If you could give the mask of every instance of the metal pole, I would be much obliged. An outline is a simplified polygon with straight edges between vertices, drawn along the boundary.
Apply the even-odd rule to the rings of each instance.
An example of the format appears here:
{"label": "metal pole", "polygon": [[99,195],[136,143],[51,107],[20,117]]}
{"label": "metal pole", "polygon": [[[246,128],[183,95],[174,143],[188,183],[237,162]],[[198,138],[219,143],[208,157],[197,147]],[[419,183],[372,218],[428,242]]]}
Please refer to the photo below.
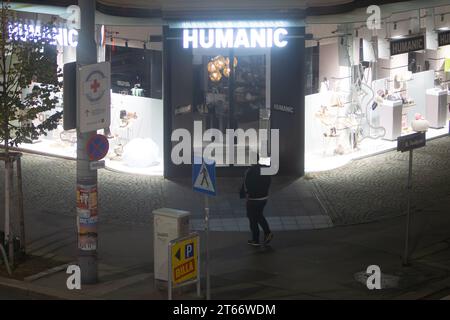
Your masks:
{"label": "metal pole", "polygon": [[209,300],[211,299],[210,284],[210,280],[209,259],[209,201],[208,196],[204,195],[205,205],[205,236],[206,240],[205,249],[205,261],[206,283],[206,299]]}
{"label": "metal pole", "polygon": [[169,242],[168,251],[168,289],[168,300],[172,300],[172,244],[173,243]]}
{"label": "metal pole", "polygon": [[21,250],[23,254],[26,254],[26,245],[25,228],[23,200],[22,174],[21,163],[21,154],[19,154],[17,158],[17,164],[16,162],[17,170],[17,177],[18,199],[19,212],[20,228],[20,240]]}
{"label": "metal pole", "polygon": [[14,238],[12,230],[11,217],[11,180],[10,182],[12,168],[11,167],[11,163],[9,155],[6,154],[5,161],[5,242],[8,246],[8,252],[9,262],[12,267],[14,264]]}
{"label": "metal pole", "polygon": [[405,249],[403,259],[403,265],[405,266],[409,265],[409,258],[408,260],[409,252],[409,242],[410,220],[411,220],[410,213],[411,200],[412,182],[412,168],[413,154],[413,150],[409,150],[409,170],[408,174],[407,195],[407,205],[406,228],[405,245]]}
{"label": "metal pole", "polygon": [[[97,50],[95,40],[95,20],[96,2],[91,0],[78,0],[78,4],[80,8],[80,28],[77,50],[77,64],[82,66],[97,63]],[[97,171],[89,169],[89,158],[86,149],[87,142],[90,136],[96,132],[81,133],[77,127],[77,185],[82,185],[97,186]],[[92,284],[97,283],[97,244],[93,250],[85,251],[78,248],[78,264],[81,270],[81,280],[82,284]]]}
{"label": "metal pole", "polygon": [[197,278],[198,276],[197,283],[197,296],[200,297],[201,295],[201,269],[200,248],[200,238],[197,234],[197,249],[196,247],[197,253],[197,269],[198,267],[197,274]]}

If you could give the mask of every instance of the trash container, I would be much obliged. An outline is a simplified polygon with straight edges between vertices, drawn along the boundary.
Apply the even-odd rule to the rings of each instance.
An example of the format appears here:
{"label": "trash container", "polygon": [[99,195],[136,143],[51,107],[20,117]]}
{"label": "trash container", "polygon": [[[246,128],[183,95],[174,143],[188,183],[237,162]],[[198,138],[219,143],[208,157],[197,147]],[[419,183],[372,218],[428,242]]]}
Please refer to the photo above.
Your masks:
{"label": "trash container", "polygon": [[186,211],[168,208],[161,208],[153,211],[154,219],[154,270],[155,280],[168,281],[168,246],[170,241],[180,237],[187,236],[189,232],[190,212]]}

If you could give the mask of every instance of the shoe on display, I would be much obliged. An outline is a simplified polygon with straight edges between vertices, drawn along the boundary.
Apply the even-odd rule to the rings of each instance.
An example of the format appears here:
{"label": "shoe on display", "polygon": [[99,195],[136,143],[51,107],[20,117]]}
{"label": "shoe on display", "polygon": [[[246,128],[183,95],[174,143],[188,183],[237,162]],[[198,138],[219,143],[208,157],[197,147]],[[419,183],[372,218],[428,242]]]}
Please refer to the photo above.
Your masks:
{"label": "shoe on display", "polygon": [[253,240],[248,240],[247,244],[251,246],[258,247],[262,245],[258,242]]}

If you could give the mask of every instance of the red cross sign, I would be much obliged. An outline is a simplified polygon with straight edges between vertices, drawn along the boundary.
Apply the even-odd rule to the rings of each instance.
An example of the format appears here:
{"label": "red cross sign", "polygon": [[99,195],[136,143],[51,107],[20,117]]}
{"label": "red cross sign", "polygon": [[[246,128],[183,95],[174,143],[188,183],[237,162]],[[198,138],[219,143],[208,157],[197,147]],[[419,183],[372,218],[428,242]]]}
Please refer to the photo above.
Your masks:
{"label": "red cross sign", "polygon": [[100,83],[96,80],[98,79],[94,79],[94,82],[93,80],[90,86],[91,90],[95,93],[97,93],[98,88],[100,87]]}

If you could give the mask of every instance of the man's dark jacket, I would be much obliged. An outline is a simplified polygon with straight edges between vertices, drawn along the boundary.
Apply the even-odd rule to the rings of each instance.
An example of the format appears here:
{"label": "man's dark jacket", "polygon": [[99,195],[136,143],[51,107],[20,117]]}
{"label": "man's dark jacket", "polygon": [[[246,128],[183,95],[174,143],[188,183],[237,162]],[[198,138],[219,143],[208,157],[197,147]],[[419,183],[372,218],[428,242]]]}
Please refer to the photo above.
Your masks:
{"label": "man's dark jacket", "polygon": [[240,193],[242,197],[248,196],[248,200],[267,200],[269,194],[269,190],[271,182],[271,175],[261,175],[261,165],[257,164],[252,166],[246,171],[243,183],[241,189]]}

